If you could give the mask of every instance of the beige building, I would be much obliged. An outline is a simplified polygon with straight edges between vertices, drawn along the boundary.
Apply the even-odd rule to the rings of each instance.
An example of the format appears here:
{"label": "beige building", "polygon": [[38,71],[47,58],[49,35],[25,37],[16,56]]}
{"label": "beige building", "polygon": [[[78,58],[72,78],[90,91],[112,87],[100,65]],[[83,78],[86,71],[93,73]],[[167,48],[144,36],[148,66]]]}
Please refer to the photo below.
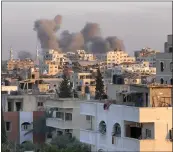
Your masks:
{"label": "beige building", "polygon": [[49,127],[54,128],[48,133],[47,138],[47,142],[50,142],[52,138],[58,136],[56,135],[68,134],[69,136],[73,136],[77,138],[78,139],[80,139],[80,128],[89,128],[90,126],[90,117],[88,116],[84,116],[80,115],[80,104],[79,99],[68,98],[64,98],[54,99],[53,97],[49,99],[48,99],[45,104],[46,111],[49,113],[48,117],[46,121],[46,125]]}
{"label": "beige building", "polygon": [[157,85],[146,86],[136,85],[127,86],[121,85],[114,87],[110,88],[108,95],[112,94],[112,100],[104,101],[91,101],[81,103],[80,107],[80,111],[81,115],[91,115],[92,126],[88,129],[80,129],[80,141],[91,145],[92,151],[132,151],[156,151],[154,152],[163,151],[172,151],[172,116],[171,93],[171,86]]}
{"label": "beige building", "polygon": [[34,67],[34,61],[30,59],[20,60],[19,60],[15,59],[17,60],[13,59],[11,61],[10,59],[7,63],[7,67],[8,71],[15,69],[28,69],[32,67]]}
{"label": "beige building", "polygon": [[105,54],[95,54],[95,55],[97,59],[97,60],[101,61],[106,62],[108,68],[112,68],[114,65],[124,63],[122,62],[127,62],[131,63],[135,62],[135,57],[131,57],[124,51],[120,51],[116,50],[114,51],[110,51]]}
{"label": "beige building", "polygon": [[95,94],[95,87],[96,83],[95,81],[95,77],[92,73],[86,72],[82,72],[80,73],[73,73],[73,75],[71,77],[71,82],[73,82],[73,86],[76,90],[80,92],[81,95],[84,95],[84,88],[86,84],[88,84],[90,88],[91,97],[92,96],[96,95]]}

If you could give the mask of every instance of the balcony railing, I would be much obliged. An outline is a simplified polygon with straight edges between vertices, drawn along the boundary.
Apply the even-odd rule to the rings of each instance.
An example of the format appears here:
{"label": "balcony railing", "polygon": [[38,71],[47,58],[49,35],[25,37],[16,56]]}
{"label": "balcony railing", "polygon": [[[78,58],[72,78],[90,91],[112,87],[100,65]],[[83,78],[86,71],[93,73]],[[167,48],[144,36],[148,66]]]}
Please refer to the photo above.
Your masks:
{"label": "balcony railing", "polygon": [[71,122],[73,121],[69,121],[61,120],[58,118],[47,118],[46,121],[46,125],[50,127],[64,129],[76,129],[75,125]]}

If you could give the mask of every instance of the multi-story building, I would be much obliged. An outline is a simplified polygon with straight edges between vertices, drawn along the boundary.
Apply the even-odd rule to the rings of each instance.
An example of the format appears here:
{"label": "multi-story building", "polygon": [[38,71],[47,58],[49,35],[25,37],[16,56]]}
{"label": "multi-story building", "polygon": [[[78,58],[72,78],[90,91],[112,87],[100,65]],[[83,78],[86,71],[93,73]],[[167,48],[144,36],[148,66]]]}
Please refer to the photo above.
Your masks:
{"label": "multi-story building", "polygon": [[167,43],[166,41],[164,47],[165,51],[165,52],[170,53],[172,52],[172,35],[168,35],[167,38]]}
{"label": "multi-story building", "polygon": [[80,92],[81,95],[85,94],[84,93],[84,88],[87,83],[88,87],[89,85],[91,96],[94,96],[95,94],[95,84],[96,86],[95,78],[94,74],[89,72],[82,72],[80,73],[73,73],[73,75],[71,77],[71,82],[73,82],[73,85],[74,89],[75,89]]}
{"label": "multi-story building", "polygon": [[151,74],[156,74],[156,69],[155,67],[151,67],[149,66],[149,62],[136,62],[132,63],[121,63],[121,64],[114,67],[113,69],[115,69],[114,71],[118,71],[116,69],[119,68],[117,69],[121,69],[121,71],[134,72],[140,73]]}
{"label": "multi-story building", "polygon": [[13,60],[9,60],[7,63],[7,67],[8,71],[11,71],[15,69],[28,69],[32,67],[34,67],[34,61],[30,59],[21,60],[17,59],[11,59]]}
{"label": "multi-story building", "polygon": [[136,60],[136,61],[143,62],[144,61],[149,62],[149,66],[152,67],[156,67],[156,53],[160,53],[160,51],[157,51],[150,48],[144,48],[140,51],[135,51],[134,53]]}
{"label": "multi-story building", "polygon": [[107,68],[112,68],[114,65],[123,63],[124,62],[128,62],[132,63],[135,62],[135,58],[134,57],[130,57],[126,52],[122,51],[114,50],[116,51],[110,51],[105,54],[95,54],[96,58],[100,61],[106,62],[107,66]]}
{"label": "multi-story building", "polygon": [[165,52],[163,53],[156,54],[156,82],[163,84],[172,84],[173,86],[173,66],[172,49],[171,45],[172,41],[172,38],[170,34],[168,37],[168,42],[164,43],[167,44],[167,47],[165,47]]}
{"label": "multi-story building", "polygon": [[81,60],[93,61],[94,59],[94,58],[93,54],[89,53],[91,54],[85,52],[85,50],[77,50],[77,53],[76,54],[78,59]]}
{"label": "multi-story building", "polygon": [[125,87],[121,85],[122,87],[118,86],[110,89],[108,92],[111,91],[112,97],[109,97],[117,100],[95,101],[85,102],[81,103],[80,108],[80,115],[89,115],[91,118],[91,127],[87,129],[81,128],[80,133],[80,141],[91,145],[91,151],[105,152],[108,151],[172,151],[172,138],[173,140],[172,131],[172,116],[171,93],[171,86],[151,86],[147,87],[137,86],[131,86]]}
{"label": "multi-story building", "polygon": [[56,99],[52,97],[46,101],[45,106],[46,110],[49,115],[48,115],[46,120],[46,124],[50,129],[47,135],[47,142],[49,142],[52,138],[57,136],[66,134],[72,137],[77,137],[75,138],[80,139],[80,128],[89,128],[90,126],[90,117],[88,116],[84,116],[80,115],[80,101],[78,98],[72,99],[74,98],[56,98]]}
{"label": "multi-story building", "polygon": [[[28,94],[19,95],[3,94],[2,97],[2,102],[3,112],[7,137],[8,139],[9,140],[18,144],[20,144],[24,142],[29,141],[36,143],[46,142],[45,141],[45,133],[43,132],[39,132],[41,133],[34,131],[35,132],[31,131],[37,128],[38,131],[38,126],[36,126],[40,120],[41,118],[45,116],[45,112],[41,110],[43,110],[44,106],[43,106],[48,96],[49,95],[26,95]],[[44,126],[46,124],[39,124],[40,126]]]}

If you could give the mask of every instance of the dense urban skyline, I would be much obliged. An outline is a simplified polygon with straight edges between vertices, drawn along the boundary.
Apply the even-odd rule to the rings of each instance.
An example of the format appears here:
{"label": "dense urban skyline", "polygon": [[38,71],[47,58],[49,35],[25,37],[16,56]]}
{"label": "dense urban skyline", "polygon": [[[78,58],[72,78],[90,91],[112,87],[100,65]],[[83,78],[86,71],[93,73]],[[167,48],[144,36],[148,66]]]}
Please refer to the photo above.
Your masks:
{"label": "dense urban skyline", "polygon": [[172,11],[172,7],[171,2],[136,2],[122,3],[118,2],[114,3],[106,3],[82,2],[75,2],[71,3],[63,2],[50,3],[28,2],[11,2],[5,3],[5,1],[2,5],[2,55],[4,59],[8,59],[9,55],[8,51],[11,45],[14,50],[14,54],[16,57],[17,51],[24,50],[32,52],[30,53],[35,53],[37,42],[36,32],[33,29],[34,21],[42,18],[47,19],[51,19],[58,14],[62,15],[63,19],[61,29],[57,34],[57,35],[64,30],[68,30],[71,32],[79,32],[86,22],[95,22],[99,24],[102,30],[102,34],[104,37],[114,35],[123,40],[128,53],[133,54],[133,51],[140,49],[147,46],[158,50],[163,51],[163,45],[166,40],[165,36],[171,33],[172,17],[171,19]]}

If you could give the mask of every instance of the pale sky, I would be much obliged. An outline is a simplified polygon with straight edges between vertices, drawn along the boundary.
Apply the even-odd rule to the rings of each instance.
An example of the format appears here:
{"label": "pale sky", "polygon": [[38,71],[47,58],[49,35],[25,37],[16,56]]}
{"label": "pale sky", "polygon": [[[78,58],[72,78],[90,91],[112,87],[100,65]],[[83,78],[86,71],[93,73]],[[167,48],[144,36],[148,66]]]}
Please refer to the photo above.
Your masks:
{"label": "pale sky", "polygon": [[9,50],[11,45],[16,56],[18,51],[23,50],[29,51],[34,54],[36,51],[37,39],[36,34],[33,30],[34,21],[38,19],[52,19],[58,14],[62,15],[63,18],[60,32],[58,31],[57,35],[63,30],[68,30],[71,32],[79,32],[84,26],[86,22],[94,22],[99,23],[101,28],[103,37],[110,36],[116,36],[123,40],[126,48],[126,51],[132,55],[135,50],[138,50],[144,47],[150,47],[158,50],[163,51],[164,47],[164,43],[167,39],[167,35],[172,33],[172,2],[3,2],[2,5],[2,59],[9,59]]}

